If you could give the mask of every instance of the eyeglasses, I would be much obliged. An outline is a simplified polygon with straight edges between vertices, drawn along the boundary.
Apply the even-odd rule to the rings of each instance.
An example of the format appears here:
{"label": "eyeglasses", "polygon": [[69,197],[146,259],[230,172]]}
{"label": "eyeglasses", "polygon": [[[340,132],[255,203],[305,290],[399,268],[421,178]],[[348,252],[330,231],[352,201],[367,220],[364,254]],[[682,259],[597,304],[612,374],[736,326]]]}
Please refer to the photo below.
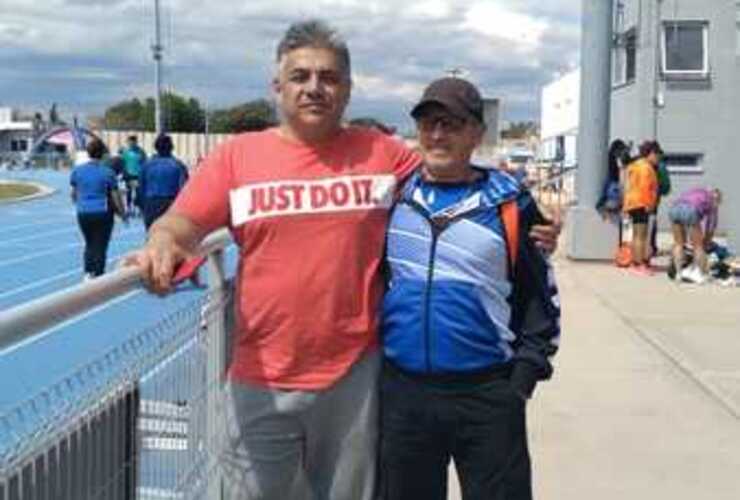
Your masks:
{"label": "eyeglasses", "polygon": [[465,119],[449,115],[427,115],[425,116],[421,116],[417,121],[417,126],[421,132],[432,132],[439,126],[443,133],[457,133],[463,130],[467,123]]}

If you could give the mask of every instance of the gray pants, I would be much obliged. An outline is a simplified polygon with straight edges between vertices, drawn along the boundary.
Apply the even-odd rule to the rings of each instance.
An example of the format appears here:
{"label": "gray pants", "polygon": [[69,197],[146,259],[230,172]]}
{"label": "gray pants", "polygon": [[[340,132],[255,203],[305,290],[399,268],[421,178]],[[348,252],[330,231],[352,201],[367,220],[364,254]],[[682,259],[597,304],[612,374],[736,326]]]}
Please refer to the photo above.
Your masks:
{"label": "gray pants", "polygon": [[379,352],[364,356],[335,386],[319,391],[291,391],[270,389],[237,383],[228,383],[225,388],[223,409],[225,442],[220,458],[224,481],[224,499],[237,500],[371,500],[374,494],[378,427],[378,384],[380,361]]}

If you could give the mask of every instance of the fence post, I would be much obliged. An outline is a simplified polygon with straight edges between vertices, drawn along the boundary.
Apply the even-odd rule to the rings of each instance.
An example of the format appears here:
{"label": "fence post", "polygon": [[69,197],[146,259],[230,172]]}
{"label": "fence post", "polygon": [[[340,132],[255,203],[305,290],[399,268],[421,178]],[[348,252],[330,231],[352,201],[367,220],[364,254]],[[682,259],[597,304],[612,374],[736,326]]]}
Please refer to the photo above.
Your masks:
{"label": "fence post", "polygon": [[209,254],[207,262],[209,294],[209,299],[206,305],[207,311],[207,349],[206,384],[211,386],[206,390],[206,427],[207,473],[207,499],[221,499],[221,469],[218,463],[218,455],[221,445],[219,414],[221,390],[221,383],[225,370],[225,362],[226,328],[224,304],[226,295],[226,280],[224,268],[224,250],[218,250]]}

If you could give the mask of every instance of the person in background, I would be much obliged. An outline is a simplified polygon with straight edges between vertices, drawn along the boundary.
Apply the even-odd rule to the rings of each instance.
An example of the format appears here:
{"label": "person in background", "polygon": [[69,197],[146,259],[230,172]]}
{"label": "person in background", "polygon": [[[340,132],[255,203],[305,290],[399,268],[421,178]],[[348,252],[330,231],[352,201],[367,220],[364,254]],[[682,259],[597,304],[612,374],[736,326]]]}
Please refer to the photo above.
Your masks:
{"label": "person in background", "polygon": [[638,158],[627,166],[626,182],[623,206],[623,212],[630,217],[632,224],[632,269],[636,274],[648,276],[654,274],[649,266],[650,252],[648,241],[648,229],[649,215],[655,211],[658,194],[658,183],[656,169],[662,153],[659,143],[655,141],[645,141],[640,145]]}
{"label": "person in background", "polygon": [[144,163],[140,172],[137,193],[137,202],[142,212],[145,226],[147,231],[155,220],[164,214],[173,202],[188,178],[187,168],[180,160],[173,156],[173,143],[170,135],[162,134],[155,139],[154,146],[156,154]]}
{"label": "person in background", "polygon": [[622,208],[623,196],[623,173],[624,169],[632,160],[629,154],[629,147],[622,139],[615,139],[610,145],[608,153],[607,175],[602,189],[602,193],[597,203],[596,208],[604,219],[614,219],[618,218]]}
{"label": "person in background", "polygon": [[[707,282],[708,270],[707,257],[705,249],[711,244],[718,221],[718,212],[722,199],[721,189],[698,187],[681,193],[674,201],[669,212],[674,242],[673,247],[673,257],[676,270],[676,281],[685,280],[700,284]],[[694,265],[688,268],[683,269],[685,258],[685,248],[687,241],[687,236],[692,245],[694,254]]]}
{"label": "person in background", "polygon": [[126,185],[126,210],[128,215],[134,216],[137,204],[135,199],[141,167],[147,158],[146,154],[143,149],[139,146],[137,136],[133,135],[128,137],[126,146],[119,151],[119,155],[123,160],[123,178]]}
{"label": "person in background", "polygon": [[430,84],[411,114],[416,121],[423,164],[405,185],[390,218],[387,243],[388,290],[382,306],[381,331],[385,362],[381,382],[381,499],[386,500],[446,500],[449,461],[455,462],[464,500],[531,500],[532,492],[525,409],[537,381],[552,376],[551,358],[558,349],[560,308],[552,269],[529,236],[531,226],[545,222],[530,195],[515,178],[499,169],[485,169],[469,163],[484,134],[483,102],[478,90],[466,80],[446,77]]}
{"label": "person in background", "polygon": [[658,191],[655,208],[650,217],[650,251],[651,257],[657,256],[659,251],[657,243],[658,223],[658,213],[662,198],[669,195],[671,190],[671,184],[670,175],[663,154],[661,154],[660,160],[655,168],[658,185]]}
{"label": "person in background", "polygon": [[113,155],[108,157],[106,163],[109,167],[113,171],[116,178],[122,178],[124,171],[124,162],[120,155]]}
{"label": "person in background", "polygon": [[118,213],[125,221],[126,215],[114,172],[101,161],[107,149],[101,140],[94,138],[86,146],[89,162],[74,167],[69,181],[72,187],[71,197],[76,206],[78,223],[85,242],[83,266],[85,280],[102,275],[105,269],[108,248],[114,223],[114,213]]}

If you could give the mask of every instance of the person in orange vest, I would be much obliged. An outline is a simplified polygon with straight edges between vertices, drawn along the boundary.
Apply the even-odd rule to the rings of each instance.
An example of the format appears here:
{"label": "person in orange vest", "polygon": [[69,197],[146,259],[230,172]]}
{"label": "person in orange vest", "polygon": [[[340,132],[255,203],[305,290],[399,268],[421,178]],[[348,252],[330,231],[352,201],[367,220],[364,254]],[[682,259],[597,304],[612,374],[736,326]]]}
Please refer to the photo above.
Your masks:
{"label": "person in orange vest", "polygon": [[638,159],[628,165],[623,208],[623,212],[628,215],[632,223],[632,269],[639,275],[652,275],[652,271],[649,266],[650,252],[648,241],[648,223],[650,214],[655,210],[658,194],[658,183],[656,168],[663,153],[658,141],[645,141],[640,146]]}

